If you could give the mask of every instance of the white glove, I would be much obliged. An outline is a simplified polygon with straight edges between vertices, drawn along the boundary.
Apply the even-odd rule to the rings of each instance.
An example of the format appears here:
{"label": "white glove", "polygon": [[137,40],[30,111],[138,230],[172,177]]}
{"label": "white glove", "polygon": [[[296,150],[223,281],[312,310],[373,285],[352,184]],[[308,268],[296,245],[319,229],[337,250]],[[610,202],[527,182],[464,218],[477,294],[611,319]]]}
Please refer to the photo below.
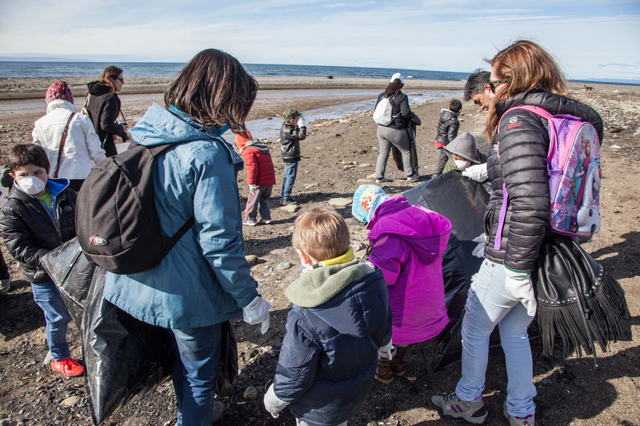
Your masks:
{"label": "white glove", "polygon": [[516,299],[524,305],[529,316],[533,317],[536,313],[537,305],[530,274],[521,272],[516,272],[504,267],[506,276],[505,287],[508,292]]}
{"label": "white glove", "polygon": [[300,116],[298,119],[297,126],[298,128],[307,127],[306,120],[305,121],[304,116]]}
{"label": "white glove", "polygon": [[474,180],[478,182],[483,182],[488,179],[487,170],[487,163],[471,166],[462,171],[462,175],[470,179]]}
{"label": "white glove", "polygon": [[391,360],[393,359],[393,354],[395,353],[395,349],[390,340],[389,343],[383,346],[378,349],[378,354],[379,358],[382,357]]}
{"label": "white glove", "polygon": [[485,234],[481,234],[481,235],[473,239],[472,241],[477,243],[477,245],[472,252],[472,255],[479,258],[483,258],[485,245],[486,243],[486,236]]}
{"label": "white glove", "polygon": [[289,403],[283,401],[278,398],[275,394],[273,384],[271,384],[267,392],[264,397],[264,405],[266,410],[271,414],[273,418],[277,418],[279,416],[279,412],[283,410]]}
{"label": "white glove", "polygon": [[262,324],[261,330],[261,334],[264,334],[268,331],[270,322],[269,309],[271,304],[258,295],[252,302],[243,309],[243,320],[247,323],[252,325],[260,323]]}
{"label": "white glove", "polygon": [[250,191],[253,192],[258,191],[259,187],[258,185],[250,184],[249,185]]}

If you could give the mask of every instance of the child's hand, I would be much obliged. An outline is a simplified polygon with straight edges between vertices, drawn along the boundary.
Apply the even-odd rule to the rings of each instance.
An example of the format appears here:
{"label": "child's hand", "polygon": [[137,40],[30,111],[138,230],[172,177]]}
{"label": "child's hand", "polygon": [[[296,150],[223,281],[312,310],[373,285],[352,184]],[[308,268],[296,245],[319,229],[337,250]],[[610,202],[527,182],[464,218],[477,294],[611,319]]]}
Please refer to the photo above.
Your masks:
{"label": "child's hand", "polygon": [[264,400],[265,409],[271,414],[273,418],[277,418],[279,416],[279,412],[285,408],[289,404],[281,400],[275,395],[274,387],[272,383],[265,395]]}

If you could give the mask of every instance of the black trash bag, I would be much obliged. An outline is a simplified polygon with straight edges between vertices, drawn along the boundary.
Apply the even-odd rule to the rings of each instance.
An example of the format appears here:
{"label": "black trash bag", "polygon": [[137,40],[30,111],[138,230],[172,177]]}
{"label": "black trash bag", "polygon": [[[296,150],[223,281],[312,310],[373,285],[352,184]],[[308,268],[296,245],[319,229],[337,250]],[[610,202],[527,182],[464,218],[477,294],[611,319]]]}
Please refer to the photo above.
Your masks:
{"label": "black trash bag", "polygon": [[452,222],[452,234],[461,241],[470,241],[484,233],[484,216],[489,198],[489,194],[482,184],[462,176],[460,171],[454,170],[418,185],[403,194],[410,204],[419,205],[441,214]]}
{"label": "black trash bag", "polygon": [[82,321],[82,345],[85,368],[85,382],[94,423],[97,425],[131,402],[146,395],[170,377],[176,357],[171,333],[166,329],[148,324],[138,320],[103,298],[106,270],[96,266]]}
{"label": "black trash bag", "polygon": [[96,266],[90,262],[82,252],[76,237],[67,242],[45,255],[41,260],[41,264],[56,285],[69,312],[78,330],[81,330],[81,325],[83,312],[92,279]]}
{"label": "black trash bag", "polygon": [[235,395],[234,385],[238,374],[238,359],[237,342],[234,335],[232,327],[229,321],[221,322],[221,354],[219,367],[219,371],[215,387],[217,395],[221,397],[231,397]]}

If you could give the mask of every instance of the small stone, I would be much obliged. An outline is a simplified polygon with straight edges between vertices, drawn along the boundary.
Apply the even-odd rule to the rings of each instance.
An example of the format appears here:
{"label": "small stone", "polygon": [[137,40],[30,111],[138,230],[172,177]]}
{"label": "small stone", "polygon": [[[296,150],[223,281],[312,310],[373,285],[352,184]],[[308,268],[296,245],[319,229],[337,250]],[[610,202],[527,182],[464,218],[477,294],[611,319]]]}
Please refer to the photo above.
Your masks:
{"label": "small stone", "polygon": [[298,205],[294,204],[289,204],[279,208],[279,209],[288,213],[295,213],[301,209],[302,208]]}
{"label": "small stone", "polygon": [[343,169],[348,170],[350,170],[354,168],[356,166],[352,165],[345,165],[344,164]]}
{"label": "small stone", "polygon": [[416,381],[417,379],[417,377],[407,377],[407,380],[412,381]]}
{"label": "small stone", "polygon": [[358,183],[369,183],[374,179],[372,178],[362,178],[355,181]]}
{"label": "small stone", "polygon": [[322,194],[321,193],[320,191],[307,191],[305,192],[300,192],[299,191],[298,196],[311,198]]}
{"label": "small stone", "polygon": [[346,162],[348,161],[342,161],[342,165],[357,165],[357,162],[355,161]]}
{"label": "small stone", "polygon": [[80,399],[80,397],[76,396],[72,396],[67,398],[60,403],[60,406],[67,407],[72,407],[78,403]]}
{"label": "small stone", "polygon": [[284,262],[280,264],[277,269],[280,270],[285,270],[290,268],[294,265],[290,262]]}
{"label": "small stone", "polygon": [[258,257],[255,255],[246,255],[245,257],[249,264],[252,266],[256,265],[258,262]]}
{"label": "small stone", "polygon": [[352,203],[352,199],[350,198],[334,198],[328,201],[329,205],[336,206],[334,207],[344,208],[351,205]]}
{"label": "small stone", "polygon": [[617,150],[622,148],[621,146],[617,145],[613,144],[615,145],[611,145],[610,148],[610,149]]}
{"label": "small stone", "polygon": [[361,163],[363,164],[359,164],[359,167],[365,168],[367,167],[371,167],[371,165],[366,163]]}
{"label": "small stone", "polygon": [[251,401],[256,400],[258,397],[258,392],[256,388],[252,386],[248,386],[250,387],[247,387],[243,395],[244,399]]}

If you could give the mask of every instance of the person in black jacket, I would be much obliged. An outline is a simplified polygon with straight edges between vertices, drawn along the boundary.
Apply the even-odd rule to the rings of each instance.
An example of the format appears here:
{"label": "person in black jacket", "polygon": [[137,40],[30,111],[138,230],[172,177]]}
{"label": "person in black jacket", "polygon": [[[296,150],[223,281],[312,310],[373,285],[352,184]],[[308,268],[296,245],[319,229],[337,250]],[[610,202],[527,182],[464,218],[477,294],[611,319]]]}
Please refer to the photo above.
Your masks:
{"label": "person in black jacket", "polygon": [[281,194],[281,204],[285,205],[293,202],[291,195],[292,189],[296,179],[298,164],[301,158],[300,149],[300,141],[306,138],[307,125],[305,120],[301,113],[296,109],[287,109],[283,114],[284,123],[281,128],[280,133],[281,150],[282,158],[285,164],[285,172]]}
{"label": "person in black jacket", "polygon": [[346,426],[348,420],[360,411],[372,387],[380,350],[387,356],[391,349],[391,312],[385,279],[382,271],[369,262],[355,259],[349,243],[350,239],[347,224],[337,212],[324,208],[314,208],[300,215],[295,221],[292,242],[303,266],[303,274],[286,289],[286,296],[294,303],[285,326],[285,333],[273,383],[264,397],[265,408],[275,417],[288,405],[299,425],[328,426]]}
{"label": "person in black jacket", "polygon": [[391,78],[390,82],[384,92],[379,95],[376,103],[376,107],[384,98],[389,98],[392,105],[392,114],[393,120],[386,126],[378,125],[377,133],[379,144],[379,154],[376,165],[376,183],[390,182],[392,180],[385,177],[386,166],[392,146],[395,146],[401,153],[403,169],[408,181],[417,181],[420,176],[416,173],[412,164],[411,141],[410,135],[408,129],[411,125],[412,119],[419,125],[419,120],[410,109],[408,97],[401,90],[404,86],[402,73],[395,73]]}
{"label": "person in black jacket", "polygon": [[[459,418],[478,424],[486,418],[487,411],[482,399],[488,356],[489,336],[496,325],[500,326],[501,344],[505,353],[508,378],[508,393],[503,411],[511,425],[535,425],[535,387],[533,383],[532,358],[527,329],[536,312],[537,306],[530,275],[534,270],[543,239],[551,237],[549,179],[546,161],[550,143],[546,120],[529,111],[510,109],[522,105],[538,106],[554,115],[568,114],[593,124],[601,142],[603,134],[603,123],[598,113],[590,107],[568,97],[566,80],[553,58],[539,46],[529,41],[520,40],[501,51],[490,61],[492,68],[490,84],[493,94],[485,131],[493,146],[488,159],[488,178],[493,190],[485,217],[486,244],[484,254],[485,259],[469,293],[462,328],[463,345],[462,375],[454,394],[448,396],[436,395],[430,398],[430,405],[443,416]],[[505,218],[500,218],[503,202],[507,202]],[[503,186],[508,190],[508,200],[503,200]]]}
{"label": "person in black jacket", "polygon": [[88,93],[85,105],[89,116],[93,122],[94,128],[101,142],[107,157],[115,156],[117,152],[115,144],[115,137],[120,136],[124,142],[129,139],[127,133],[127,125],[116,122],[121,111],[121,102],[116,92],[120,92],[124,84],[123,70],[115,66],[108,66],[103,71],[98,81],[88,83]]}
{"label": "person in black jacket", "polygon": [[67,179],[48,179],[50,165],[45,151],[42,147],[32,144],[18,144],[12,148],[8,158],[11,175],[16,180],[6,203],[0,212],[0,232],[7,248],[14,258],[20,262],[25,279],[31,283],[34,300],[45,313],[47,342],[52,357],[51,368],[62,373],[66,376],[77,376],[83,374],[84,368],[71,356],[66,339],[66,330],[71,317],[55,285],[44,269],[40,265],[40,261],[44,255],[76,236],[75,227],[75,214],[76,192],[68,188],[69,183]]}
{"label": "person in black jacket", "polygon": [[448,157],[444,149],[447,145],[457,137],[460,124],[458,117],[461,113],[462,105],[460,101],[456,99],[452,99],[450,102],[449,109],[442,109],[440,119],[438,124],[435,144],[438,154],[432,177],[432,179],[442,174],[448,159]]}

